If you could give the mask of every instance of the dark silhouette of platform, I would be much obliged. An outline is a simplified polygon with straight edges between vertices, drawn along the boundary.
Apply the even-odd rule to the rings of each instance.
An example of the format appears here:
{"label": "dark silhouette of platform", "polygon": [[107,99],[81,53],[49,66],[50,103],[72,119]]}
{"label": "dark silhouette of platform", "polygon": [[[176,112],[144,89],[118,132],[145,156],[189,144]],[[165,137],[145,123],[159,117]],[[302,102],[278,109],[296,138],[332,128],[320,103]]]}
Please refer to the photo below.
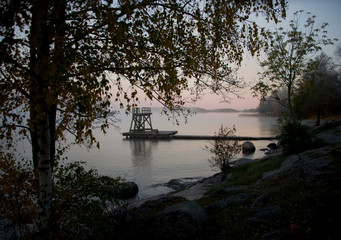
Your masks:
{"label": "dark silhouette of platform", "polygon": [[128,138],[159,138],[157,139],[172,138],[176,133],[177,135],[177,131],[160,131],[153,129],[155,130],[149,131],[143,131],[139,132],[137,131],[133,131],[122,133],[122,135]]}

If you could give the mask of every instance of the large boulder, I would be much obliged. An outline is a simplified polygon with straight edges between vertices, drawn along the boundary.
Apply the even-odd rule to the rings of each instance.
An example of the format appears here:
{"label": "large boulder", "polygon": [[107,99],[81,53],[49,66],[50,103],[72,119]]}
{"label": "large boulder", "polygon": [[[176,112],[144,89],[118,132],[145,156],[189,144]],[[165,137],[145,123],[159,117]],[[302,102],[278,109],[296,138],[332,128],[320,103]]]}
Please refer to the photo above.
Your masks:
{"label": "large boulder", "polygon": [[256,149],[253,143],[248,141],[246,143],[245,141],[242,145],[242,152],[245,153],[251,153],[255,152]]}
{"label": "large boulder", "polygon": [[278,147],[276,143],[271,143],[267,145],[267,148],[272,149],[277,149]]}
{"label": "large boulder", "polygon": [[166,208],[156,216],[156,222],[155,235],[156,239],[163,239],[167,240],[180,239],[196,239],[199,235],[202,227],[208,219],[206,212],[202,206],[196,202],[192,201],[183,202],[170,206]]}
{"label": "large boulder", "polygon": [[183,190],[187,188],[185,187],[189,186],[181,179],[172,179],[167,183],[167,187],[168,186],[176,190]]}
{"label": "large boulder", "polygon": [[117,190],[117,194],[119,199],[127,199],[135,197],[138,192],[138,185],[134,182],[125,182],[120,185]]}

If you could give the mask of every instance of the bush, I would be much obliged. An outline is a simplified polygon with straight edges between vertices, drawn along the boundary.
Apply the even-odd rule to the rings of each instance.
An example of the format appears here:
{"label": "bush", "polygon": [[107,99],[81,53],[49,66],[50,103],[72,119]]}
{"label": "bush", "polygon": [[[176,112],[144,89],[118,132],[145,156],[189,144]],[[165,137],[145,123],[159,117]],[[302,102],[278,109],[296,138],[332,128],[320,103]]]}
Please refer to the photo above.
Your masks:
{"label": "bush", "polygon": [[[107,211],[108,207],[113,206],[117,207],[123,205],[117,201],[118,186],[124,182],[121,178],[114,178],[99,175],[95,169],[86,170],[83,163],[78,162],[65,165],[57,168],[53,175],[53,194],[51,210],[50,227],[50,239],[74,239],[85,238],[108,239],[115,229],[115,223],[113,219],[108,216]],[[37,191],[33,171],[29,166],[21,164],[15,161],[12,154],[4,153],[0,152],[0,219],[5,225],[4,230],[6,235],[16,239],[22,237],[30,239],[29,233],[32,229],[33,224],[36,217]]]}
{"label": "bush", "polygon": [[215,133],[215,141],[211,142],[211,146],[205,146],[205,149],[215,155],[207,161],[211,162],[210,163],[212,168],[219,169],[222,171],[226,171],[230,168],[229,161],[234,157],[241,151],[241,145],[238,140],[232,140],[228,138],[235,136],[236,129],[234,125],[233,128],[225,127],[224,128],[222,124],[217,133]]}
{"label": "bush", "polygon": [[118,186],[124,181],[120,178],[113,178],[106,176],[100,176],[95,169],[85,170],[83,162],[75,162],[59,168],[54,175],[54,196],[52,205],[53,213],[51,217],[54,234],[54,235],[64,239],[67,238],[71,239],[90,234],[95,234],[97,239],[105,239],[113,229],[113,223],[106,213],[107,208],[113,205],[118,205],[117,196],[117,192]]}
{"label": "bush", "polygon": [[[33,223],[36,215],[36,205],[37,200],[36,196],[34,177],[32,171],[28,166],[26,167],[21,163],[17,163],[14,159],[14,154],[0,152],[0,220],[5,222],[4,232],[5,230],[4,236],[15,239],[18,238],[30,230],[28,223]],[[17,229],[14,232],[13,229]]]}
{"label": "bush", "polygon": [[279,143],[282,145],[284,154],[294,154],[299,153],[311,148],[316,145],[318,141],[316,137],[313,133],[310,127],[305,125],[302,125],[301,122],[295,121],[284,121],[280,127],[281,134],[279,136]]}

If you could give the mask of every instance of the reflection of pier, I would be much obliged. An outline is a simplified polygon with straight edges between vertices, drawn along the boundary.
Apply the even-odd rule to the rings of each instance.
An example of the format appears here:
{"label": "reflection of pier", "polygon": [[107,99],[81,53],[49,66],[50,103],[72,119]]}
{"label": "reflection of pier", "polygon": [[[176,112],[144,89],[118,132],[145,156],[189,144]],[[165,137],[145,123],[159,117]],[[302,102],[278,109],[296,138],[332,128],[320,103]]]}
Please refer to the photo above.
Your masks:
{"label": "reflection of pier", "polygon": [[203,135],[176,135],[178,131],[160,131],[156,129],[153,129],[151,119],[151,108],[147,107],[143,107],[142,109],[138,108],[133,108],[132,115],[132,119],[129,132],[125,132],[121,134],[127,138],[141,138],[164,139],[173,139],[196,140],[213,140],[217,139],[228,140],[252,141],[263,140],[267,140],[271,141],[277,139],[274,137],[259,137],[237,136],[219,137],[215,136]]}

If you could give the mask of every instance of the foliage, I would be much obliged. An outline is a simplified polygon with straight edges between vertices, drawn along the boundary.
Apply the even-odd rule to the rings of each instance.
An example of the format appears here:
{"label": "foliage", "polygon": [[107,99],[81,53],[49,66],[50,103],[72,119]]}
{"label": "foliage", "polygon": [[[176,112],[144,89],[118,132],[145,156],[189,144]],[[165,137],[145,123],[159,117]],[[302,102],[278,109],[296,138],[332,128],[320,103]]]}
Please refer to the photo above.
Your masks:
{"label": "foliage", "polygon": [[316,116],[316,125],[320,125],[320,119],[321,115],[339,114],[341,110],[341,83],[340,72],[338,72],[335,65],[330,57],[323,53],[314,59],[314,69],[304,74],[302,81],[299,85],[299,88],[294,100],[297,106],[298,117],[302,118],[305,117],[311,117],[314,113]]}
{"label": "foliage", "polygon": [[228,139],[235,136],[236,129],[234,125],[233,128],[225,127],[222,124],[217,133],[215,133],[215,139],[210,146],[205,145],[205,150],[209,151],[214,155],[209,161],[212,168],[217,168],[221,170],[221,171],[225,171],[230,168],[229,161],[238,154],[241,150],[241,145],[238,140]]}
{"label": "foliage", "polygon": [[[321,46],[332,44],[336,39],[332,40],[327,38],[326,34],[327,34],[326,28],[328,24],[324,23],[319,26],[315,26],[315,16],[308,15],[303,31],[299,29],[300,24],[299,20],[300,16],[303,11],[299,11],[294,14],[294,20],[290,20],[290,28],[287,32],[283,28],[279,28],[271,34],[270,43],[270,47],[265,51],[266,59],[259,64],[265,69],[260,75],[260,80],[256,85],[252,87],[256,95],[259,94],[264,98],[268,95],[269,92],[273,94],[275,100],[287,108],[288,108],[290,114],[290,118],[294,120],[297,118],[295,113],[296,107],[293,100],[295,96],[298,84],[301,80],[304,73],[313,69],[314,65],[311,59],[314,54],[321,50]],[[287,96],[283,99],[277,96],[277,91],[284,87],[286,88]]]}
{"label": "foliage", "polygon": [[31,223],[35,219],[36,189],[33,174],[31,170],[22,166],[22,165],[15,161],[12,154],[0,152],[0,210],[1,220],[6,219],[10,224],[10,228],[15,226],[19,228],[23,227],[27,223]]}
{"label": "foliage", "polygon": [[318,139],[314,135],[310,127],[301,123],[302,122],[296,121],[285,120],[281,123],[280,130],[281,132],[279,136],[279,142],[283,149],[283,154],[292,154],[299,153],[303,151],[311,148],[318,143]]}
{"label": "foliage", "polygon": [[78,238],[80,234],[96,234],[98,238],[103,238],[104,235],[113,230],[113,223],[107,214],[107,207],[120,206],[117,197],[117,190],[119,185],[123,183],[122,178],[113,178],[106,176],[100,176],[95,169],[86,170],[83,162],[75,162],[59,168],[54,177],[54,195],[52,203],[52,212],[51,219],[53,228],[52,233],[60,238],[70,238],[68,239]]}
{"label": "foliage", "polygon": [[[121,178],[114,178],[99,175],[95,169],[85,170],[84,163],[76,162],[59,167],[54,175],[54,193],[52,203],[52,210],[50,222],[51,226],[50,233],[52,239],[72,239],[79,238],[81,235],[89,237],[90,234],[96,234],[97,239],[103,239],[113,231],[115,226],[113,221],[107,214],[108,207],[119,206],[123,207],[123,203],[119,203],[117,199],[117,187],[124,182]],[[1,220],[5,219],[11,224],[6,226],[7,229],[18,227],[22,228],[22,233],[15,233],[20,236],[24,234],[28,237],[27,233],[33,230],[27,227],[34,222],[36,211],[36,187],[33,175],[31,170],[22,166],[15,162],[10,154],[1,154],[0,165],[0,198]]]}

